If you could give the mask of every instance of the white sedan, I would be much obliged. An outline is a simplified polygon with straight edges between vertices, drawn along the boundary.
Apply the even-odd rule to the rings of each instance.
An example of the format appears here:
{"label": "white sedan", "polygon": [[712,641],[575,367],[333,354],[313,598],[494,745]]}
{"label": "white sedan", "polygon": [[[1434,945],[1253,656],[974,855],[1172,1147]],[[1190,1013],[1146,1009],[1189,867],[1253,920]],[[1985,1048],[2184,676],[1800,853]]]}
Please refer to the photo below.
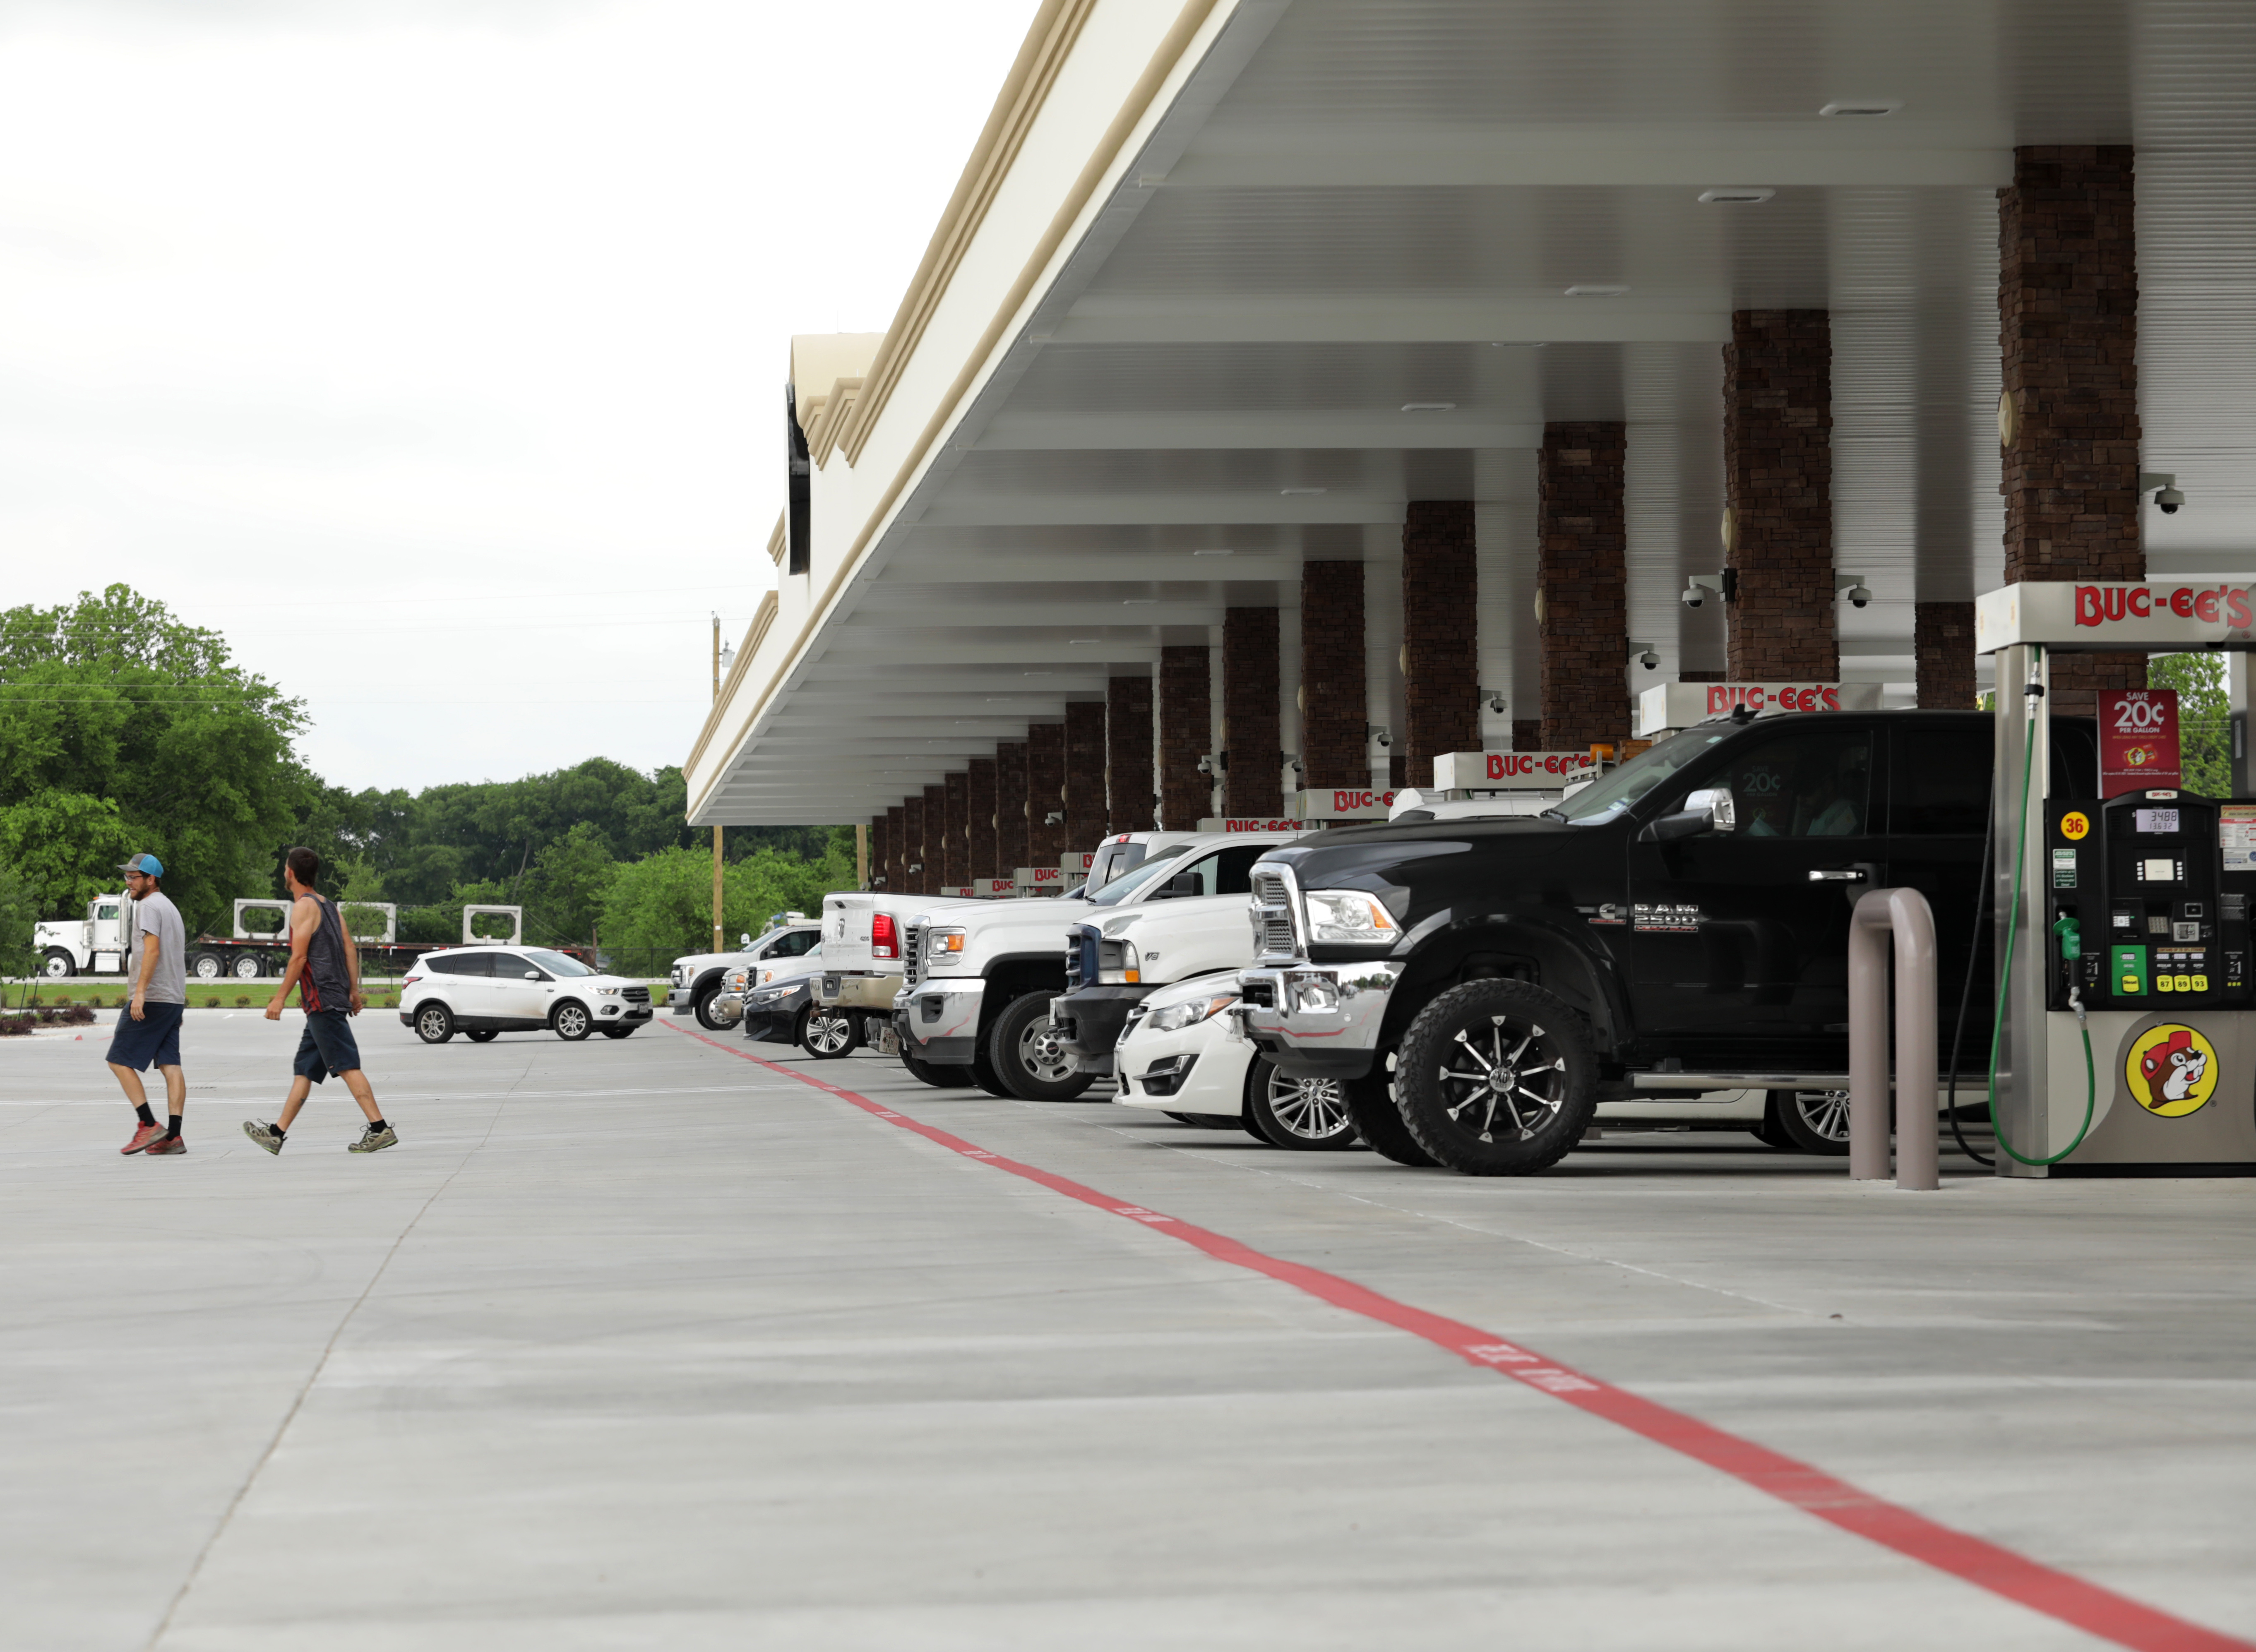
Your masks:
{"label": "white sedan", "polygon": [[1114,1052],[1120,1104],[1159,1110],[1183,1119],[1236,1119],[1256,1138],[1283,1149],[1328,1150],[1354,1147],[1357,1139],[1336,1080],[1295,1079],[1284,1076],[1245,1039],[1232,1010],[1237,1002],[1237,977],[1234,972],[1210,974],[1159,988],[1134,1006]]}

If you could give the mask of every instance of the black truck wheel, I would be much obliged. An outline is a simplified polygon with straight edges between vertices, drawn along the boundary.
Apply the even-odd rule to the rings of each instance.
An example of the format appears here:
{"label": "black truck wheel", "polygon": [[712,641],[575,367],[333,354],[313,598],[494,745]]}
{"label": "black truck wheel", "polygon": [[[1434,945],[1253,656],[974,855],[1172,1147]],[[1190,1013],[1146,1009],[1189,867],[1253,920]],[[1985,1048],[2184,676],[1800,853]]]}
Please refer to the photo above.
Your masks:
{"label": "black truck wheel", "polygon": [[1016,1099],[996,1068],[983,1044],[975,1044],[974,1059],[969,1069],[976,1086],[995,1098],[1008,1100]]}
{"label": "black truck wheel", "polygon": [[196,979],[201,981],[217,981],[225,974],[226,960],[219,953],[205,950],[191,954],[188,962],[188,973]]}
{"label": "black truck wheel", "polygon": [[1440,1162],[1427,1152],[1407,1128],[1395,1099],[1390,1079],[1383,1070],[1357,1079],[1342,1081],[1342,1095],[1357,1133],[1376,1153],[1396,1163],[1415,1168],[1433,1168]]}
{"label": "black truck wheel", "polygon": [[1403,1121],[1420,1144],[1441,1163],[1469,1175],[1527,1175],[1548,1169],[1576,1145],[1593,1117],[1597,1103],[1596,1057],[1583,1019],[1556,996],[1524,982],[1492,980],[1468,982],[1436,996],[1412,1022],[1398,1056],[1397,1092]]}
{"label": "black truck wheel", "polygon": [[74,974],[76,967],[73,956],[66,951],[51,948],[44,953],[41,963],[41,974],[51,980],[69,979]]}
{"label": "black truck wheel", "polygon": [[714,1005],[721,992],[717,982],[711,988],[701,993],[694,999],[694,1016],[699,1025],[709,1032],[723,1031],[735,1023],[717,1019],[714,1013]]}
{"label": "black truck wheel", "polygon": [[1056,1102],[1074,1100],[1092,1086],[1095,1076],[1075,1071],[1059,1040],[1048,1008],[1055,991],[1044,988],[1022,995],[996,1018],[988,1042],[988,1058],[1005,1086],[1016,1098],[1033,1102]]}
{"label": "black truck wheel", "polygon": [[939,1065],[928,1064],[908,1053],[905,1047],[900,1058],[905,1069],[920,1083],[938,1088],[957,1088],[968,1086],[975,1081],[972,1069],[965,1066]]}
{"label": "black truck wheel", "polygon": [[1256,1135],[1274,1147],[1297,1150],[1344,1150],[1357,1146],[1357,1131],[1336,1079],[1293,1079],[1280,1072],[1265,1057],[1258,1057],[1249,1066],[1244,1111]]}

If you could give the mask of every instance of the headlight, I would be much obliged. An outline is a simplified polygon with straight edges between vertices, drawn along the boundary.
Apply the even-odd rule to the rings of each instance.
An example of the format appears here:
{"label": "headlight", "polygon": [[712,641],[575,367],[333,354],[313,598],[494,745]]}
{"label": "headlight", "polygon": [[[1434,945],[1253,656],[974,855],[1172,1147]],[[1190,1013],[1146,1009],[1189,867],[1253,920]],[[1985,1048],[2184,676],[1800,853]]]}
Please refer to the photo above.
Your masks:
{"label": "headlight", "polygon": [[1098,985],[1137,984],[1140,982],[1140,957],[1133,944],[1124,940],[1101,939],[1098,944]]}
{"label": "headlight", "polygon": [[1237,1002],[1237,995],[1231,993],[1215,995],[1150,1011],[1145,1023],[1153,1032],[1169,1032],[1184,1029],[1209,1019]]}
{"label": "headlight", "polygon": [[1374,896],[1358,890],[1310,891],[1302,896],[1310,943],[1371,943],[1391,944],[1399,938],[1400,930],[1383,904]]}
{"label": "headlight", "polygon": [[726,990],[739,993],[743,992],[749,983],[749,972],[739,970],[729,974],[724,979],[723,985]]}
{"label": "headlight", "polygon": [[600,987],[595,989],[599,995],[612,996],[618,995],[621,989],[615,987]]}
{"label": "headlight", "polygon": [[965,932],[961,927],[937,927],[927,930],[925,937],[925,953],[927,960],[939,961],[960,956],[965,948]]}
{"label": "headlight", "polygon": [[795,984],[786,984],[783,986],[764,988],[751,994],[745,1001],[750,1005],[755,1005],[770,1003],[788,996],[795,988]]}

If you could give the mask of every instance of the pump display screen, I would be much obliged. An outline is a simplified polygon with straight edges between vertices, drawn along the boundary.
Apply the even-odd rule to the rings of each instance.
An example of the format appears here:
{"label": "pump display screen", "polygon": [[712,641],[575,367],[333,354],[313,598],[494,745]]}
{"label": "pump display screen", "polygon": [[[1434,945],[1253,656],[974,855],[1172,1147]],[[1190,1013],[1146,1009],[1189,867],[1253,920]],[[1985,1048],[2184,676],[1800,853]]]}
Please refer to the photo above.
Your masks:
{"label": "pump display screen", "polygon": [[2175,834],[2180,831],[2180,811],[2175,808],[2140,808],[2134,811],[2134,831],[2140,833]]}
{"label": "pump display screen", "polygon": [[2142,859],[2140,862],[2142,881],[2147,882],[2174,882],[2177,881],[2175,861],[2170,857]]}

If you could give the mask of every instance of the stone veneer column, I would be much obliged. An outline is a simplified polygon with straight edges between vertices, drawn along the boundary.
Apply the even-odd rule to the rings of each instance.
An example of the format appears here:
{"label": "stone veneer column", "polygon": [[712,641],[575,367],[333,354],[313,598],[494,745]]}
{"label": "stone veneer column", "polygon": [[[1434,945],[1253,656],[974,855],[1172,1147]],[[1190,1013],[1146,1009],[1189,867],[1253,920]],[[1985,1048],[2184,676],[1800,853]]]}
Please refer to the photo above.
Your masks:
{"label": "stone veneer column", "polygon": [[1156,817],[1153,796],[1153,681],[1148,675],[1110,678],[1105,723],[1107,810],[1110,830],[1116,833],[1151,829]]}
{"label": "stone veneer column", "polygon": [[1062,824],[1051,824],[1046,817],[1063,812],[1063,793],[1066,779],[1066,728],[1061,723],[1036,725],[1029,729],[1027,777],[1027,812],[1028,866],[1056,868],[1065,853],[1065,829]]}
{"label": "stone veneer column", "polygon": [[1364,565],[1358,561],[1316,561],[1302,565],[1301,650],[1303,784],[1308,789],[1366,787],[1371,777],[1366,740],[1367,703]]}
{"label": "stone veneer column", "polygon": [[1632,724],[1627,670],[1625,466],[1626,425],[1618,422],[1555,422],[1546,425],[1538,462],[1538,575],[1541,749],[1572,750],[1628,739]]}
{"label": "stone veneer column", "polygon": [[931,894],[938,892],[946,880],[947,787],[944,782],[924,788],[922,818],[923,830],[921,860],[926,868],[920,881],[920,893]]}
{"label": "stone veneer column", "polygon": [[998,832],[996,825],[998,765],[995,758],[973,758],[968,764],[966,784],[966,830],[969,881],[976,882],[1004,875],[996,870]]}
{"label": "stone veneer column", "polygon": [[1514,719],[1512,722],[1512,750],[1517,751],[1537,751],[1545,749],[1542,737],[1543,723],[1540,718],[1529,719]]}
{"label": "stone veneer column", "polygon": [[1403,531],[1403,618],[1406,726],[1395,749],[1406,779],[1396,779],[1395,785],[1431,786],[1433,758],[1449,752],[1481,749],[1477,610],[1477,581],[1474,506],[1470,501],[1411,501]]}
{"label": "stone veneer column", "polygon": [[1976,658],[1974,651],[1975,606],[1972,602],[1923,601],[1914,603],[1914,646],[1917,704],[1921,709],[1975,709],[1977,698]]}
{"label": "stone veneer column", "polygon": [[[2136,362],[2138,298],[2134,228],[2133,150],[2128,146],[2031,146],[2016,149],[2013,186],[2000,192],[2001,436],[2013,432],[2003,450],[2001,491],[2006,499],[2006,580],[2139,580],[2146,577],[2138,486],[2141,436]],[[2055,656],[2049,706],[2055,714],[2092,715],[2095,690],[2146,685],[2146,659],[2140,654]]]}
{"label": "stone veneer column", "polygon": [[1226,817],[1275,817],[1282,812],[1280,734],[1279,615],[1274,608],[1229,608],[1224,612],[1223,648],[1223,714],[1230,766],[1224,778]]}
{"label": "stone veneer column", "polygon": [[1736,596],[1726,607],[1728,681],[1834,681],[1839,678],[1831,512],[1829,315],[1823,310],[1750,310],[1733,313],[1733,343],[1724,348],[1724,438],[1729,540],[1725,566],[1735,572]]}
{"label": "stone veneer column", "polygon": [[997,748],[996,819],[996,876],[1012,877],[1019,867],[1031,865],[1026,826],[1028,743],[1021,742],[999,743]]}
{"label": "stone veneer column", "polygon": [[1160,707],[1160,814],[1166,830],[1195,830],[1211,807],[1211,777],[1197,770],[1198,759],[1208,752],[1211,727],[1211,693],[1209,647],[1203,643],[1163,646],[1159,682]]}
{"label": "stone veneer column", "polygon": [[1074,701],[1066,706],[1065,827],[1062,854],[1088,853],[1098,847],[1106,834],[1108,823],[1105,767],[1106,703],[1100,701]]}
{"label": "stone veneer column", "polygon": [[943,888],[960,887],[970,882],[968,828],[968,773],[960,771],[944,776],[944,835],[941,861]]}

